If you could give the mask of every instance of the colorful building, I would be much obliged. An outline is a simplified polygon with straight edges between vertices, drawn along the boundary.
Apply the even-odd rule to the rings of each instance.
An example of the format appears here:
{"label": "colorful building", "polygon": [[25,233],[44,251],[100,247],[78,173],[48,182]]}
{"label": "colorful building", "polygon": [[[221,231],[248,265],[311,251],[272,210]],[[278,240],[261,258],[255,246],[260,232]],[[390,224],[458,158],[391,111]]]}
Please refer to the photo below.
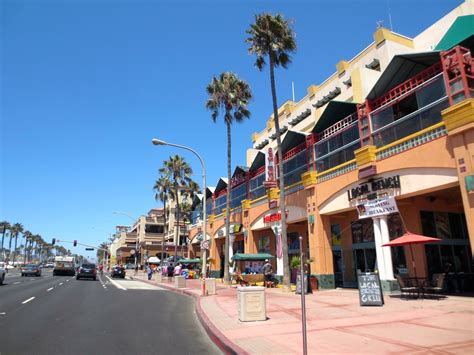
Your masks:
{"label": "colorful building", "polygon": [[[466,1],[413,39],[382,28],[376,30],[373,43],[349,61],[341,60],[336,66],[337,71],[321,84],[309,86],[307,95],[298,102],[287,101],[279,109],[284,164],[288,247],[290,256],[299,255],[299,236],[303,236],[303,248],[311,258],[311,273],[318,277],[320,287],[356,286],[356,272],[378,270],[384,289],[389,291],[397,287],[394,274],[414,275],[412,256],[415,261],[417,276],[425,277],[445,271],[466,275],[474,273],[472,246],[474,239],[474,62],[471,54],[474,49],[474,6],[472,1]],[[273,121],[270,116],[264,129],[252,136],[253,147],[247,151],[247,167],[235,167],[231,182],[221,177],[214,188],[207,188],[207,237],[210,241],[210,258],[212,275],[222,276],[224,251],[226,188],[231,185],[230,235],[233,253],[268,253],[276,256],[278,251],[279,204],[279,189],[265,186],[265,170],[269,168],[268,159],[277,149]],[[407,231],[440,238],[440,243],[393,248],[381,246]],[[196,220],[190,232],[190,258],[199,255],[202,236],[202,222]],[[282,270],[281,259],[275,258],[273,262],[278,275]],[[198,199],[193,205],[198,219],[202,207]]]}

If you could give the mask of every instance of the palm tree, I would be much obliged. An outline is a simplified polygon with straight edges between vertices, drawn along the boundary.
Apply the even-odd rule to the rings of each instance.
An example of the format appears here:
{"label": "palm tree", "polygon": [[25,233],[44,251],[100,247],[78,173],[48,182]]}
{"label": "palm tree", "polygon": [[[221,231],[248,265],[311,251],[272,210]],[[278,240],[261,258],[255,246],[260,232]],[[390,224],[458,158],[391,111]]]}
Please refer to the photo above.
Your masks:
{"label": "palm tree", "polygon": [[233,122],[241,122],[246,118],[250,118],[250,111],[246,110],[252,95],[249,85],[244,81],[239,79],[235,73],[225,72],[218,77],[214,77],[206,89],[208,96],[206,103],[206,108],[212,112],[211,117],[215,123],[221,111],[226,125],[227,137],[227,172],[228,180],[226,204],[226,217],[225,226],[226,230],[225,239],[224,282],[228,283],[230,281],[229,268],[229,248],[230,214],[231,176],[231,126]]}
{"label": "palm tree", "polygon": [[33,235],[30,231],[26,231],[23,233],[25,238],[24,254],[24,258],[23,263],[26,264],[28,259],[28,243],[32,241]]}
{"label": "palm tree", "polygon": [[156,182],[153,188],[156,191],[155,196],[155,200],[157,201],[159,200],[163,202],[164,210],[164,225],[162,243],[161,259],[163,262],[164,258],[165,238],[167,234],[167,212],[166,214],[167,207],[167,203],[169,196],[170,191],[172,186],[169,175],[163,173]]}
{"label": "palm tree", "polygon": [[255,65],[261,72],[265,64],[266,57],[268,57],[273,105],[273,114],[277,144],[280,198],[281,225],[281,239],[283,259],[283,284],[285,288],[290,289],[290,277],[288,257],[288,249],[286,227],[286,208],[285,199],[283,161],[281,146],[281,140],[278,111],[278,107],[275,83],[274,69],[280,66],[286,68],[291,62],[290,53],[295,52],[296,48],[295,34],[290,23],[279,14],[275,16],[265,13],[255,16],[255,21],[246,32],[251,36],[245,40],[251,45],[248,50],[250,54],[256,55],[256,60]]}
{"label": "palm tree", "polygon": [[4,242],[6,231],[10,229],[11,227],[10,223],[6,221],[2,221],[1,223],[0,221],[0,227],[2,227],[2,236],[1,245],[1,249],[0,249],[2,257],[4,258]]}
{"label": "palm tree", "polygon": [[9,259],[11,259],[12,258],[11,243],[12,237],[15,238],[15,242],[13,251],[13,263],[15,262],[15,258],[17,245],[18,235],[21,233],[23,233],[24,229],[23,225],[19,223],[15,223],[11,228],[10,233],[10,239],[9,248],[10,252],[9,255]]}
{"label": "palm tree", "polygon": [[177,251],[177,245],[179,241],[180,231],[181,230],[179,221],[180,219],[180,190],[187,190],[187,184],[191,181],[190,176],[193,172],[192,169],[184,159],[184,158],[178,155],[173,156],[175,157],[170,157],[168,161],[164,161],[164,166],[158,170],[161,174],[168,175],[172,181],[172,189],[170,189],[170,196],[176,203],[176,219],[177,225],[175,237],[175,245],[174,256],[176,261]]}

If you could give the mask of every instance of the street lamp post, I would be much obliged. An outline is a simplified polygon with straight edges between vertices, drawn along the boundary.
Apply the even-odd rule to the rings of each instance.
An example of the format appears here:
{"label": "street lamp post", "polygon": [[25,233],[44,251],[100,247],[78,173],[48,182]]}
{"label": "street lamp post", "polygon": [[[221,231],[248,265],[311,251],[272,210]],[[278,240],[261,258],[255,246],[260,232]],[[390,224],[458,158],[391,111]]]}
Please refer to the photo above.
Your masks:
{"label": "street lamp post", "polygon": [[[201,156],[192,148],[177,144],[170,143],[165,141],[154,138],[152,141],[153,145],[164,145],[171,146],[187,150],[191,152],[196,155],[200,162],[202,167],[202,171],[203,187],[202,189],[203,193],[202,214],[203,224],[203,241],[207,241],[207,229],[206,206],[206,176],[205,165],[203,160]],[[205,287],[205,283],[207,268],[207,249],[204,249],[203,254],[202,268],[203,286],[202,291],[202,295],[205,296],[206,292]]]}
{"label": "street lamp post", "polygon": [[134,258],[135,262],[135,270],[137,267],[138,263],[137,263],[138,245],[139,236],[140,220],[138,219],[133,218],[131,215],[125,212],[117,211],[112,212],[115,214],[125,215],[134,221],[136,221],[138,220],[137,230],[137,234],[135,250]]}

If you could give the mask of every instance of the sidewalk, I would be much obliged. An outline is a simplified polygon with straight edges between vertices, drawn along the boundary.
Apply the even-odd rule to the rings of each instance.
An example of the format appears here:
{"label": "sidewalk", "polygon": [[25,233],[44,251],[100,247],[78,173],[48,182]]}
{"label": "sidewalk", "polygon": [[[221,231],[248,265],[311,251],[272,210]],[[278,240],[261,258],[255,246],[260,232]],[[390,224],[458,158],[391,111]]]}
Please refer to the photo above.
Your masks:
{"label": "sidewalk", "polygon": [[[389,353],[393,352],[423,354],[435,353],[442,354],[474,354],[474,298],[450,297],[439,300],[403,300],[386,296],[384,307],[360,307],[357,290],[338,289],[318,292],[306,296],[308,350],[308,354],[323,353]],[[281,354],[302,354],[301,311],[301,297],[292,293],[283,293],[281,289],[266,289],[266,301],[267,321],[259,322],[242,322],[238,321],[237,292],[236,287],[227,287],[218,283],[217,296],[200,297],[200,280],[186,280],[187,289],[175,289],[174,283],[162,282],[159,286],[196,297],[197,303],[197,313],[206,330],[222,349],[239,353],[262,354],[270,353]],[[144,275],[133,276],[155,285],[156,281],[146,281]]]}

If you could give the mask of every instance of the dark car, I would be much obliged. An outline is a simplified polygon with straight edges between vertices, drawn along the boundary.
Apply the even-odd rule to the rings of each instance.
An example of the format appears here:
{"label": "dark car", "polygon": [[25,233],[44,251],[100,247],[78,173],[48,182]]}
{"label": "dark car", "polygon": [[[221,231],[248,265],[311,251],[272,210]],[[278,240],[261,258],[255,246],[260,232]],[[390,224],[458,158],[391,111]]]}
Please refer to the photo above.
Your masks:
{"label": "dark car", "polygon": [[125,276],[126,272],[124,267],[122,266],[114,266],[111,271],[111,277],[116,277],[125,278]]}
{"label": "dark car", "polygon": [[83,263],[77,270],[76,276],[76,280],[78,280],[81,278],[91,278],[96,281],[97,269],[96,271],[96,266],[97,265],[93,264]]}
{"label": "dark car", "polygon": [[21,268],[21,276],[24,276],[33,275],[38,277],[41,276],[41,268],[39,265],[35,264],[27,264]]}

